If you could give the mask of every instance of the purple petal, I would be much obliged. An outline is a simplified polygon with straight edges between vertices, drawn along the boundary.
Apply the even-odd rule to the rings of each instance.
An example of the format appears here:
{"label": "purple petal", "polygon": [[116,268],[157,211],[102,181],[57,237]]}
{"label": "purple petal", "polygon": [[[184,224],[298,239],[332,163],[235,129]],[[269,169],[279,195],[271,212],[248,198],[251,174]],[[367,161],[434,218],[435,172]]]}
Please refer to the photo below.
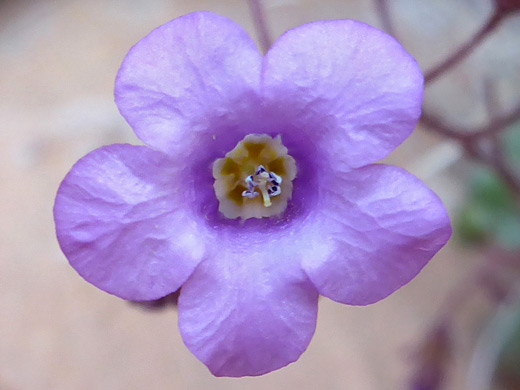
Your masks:
{"label": "purple petal", "polygon": [[324,190],[321,209],[316,220],[317,243],[314,252],[304,258],[303,267],[320,293],[338,302],[356,305],[366,305],[384,298],[410,281],[445,244],[452,234],[448,215],[439,198],[418,179],[401,168],[384,165],[371,165],[350,172],[329,177],[322,183]]}
{"label": "purple petal", "polygon": [[102,289],[125,299],[138,300],[157,299],[178,289],[193,271],[203,255],[204,243],[197,238],[197,226],[190,220],[189,209],[182,200],[190,196],[178,184],[180,169],[163,154],[142,146],[120,145],[110,145],[96,150],[79,160],[64,179],[58,191],[54,211],[58,240],[63,251],[71,264],[84,279]]}
{"label": "purple petal", "polygon": [[117,77],[115,91],[116,102],[121,112],[141,140],[157,149],[176,156],[184,153],[194,155],[194,149],[185,146],[211,141],[229,128],[244,122],[244,117],[250,117],[249,112],[257,107],[261,62],[261,56],[255,44],[242,28],[229,19],[207,12],[196,12],[175,19],[156,29],[140,41],[129,51],[122,64]]}
{"label": "purple petal", "polygon": [[284,366],[298,359],[307,347],[315,330],[318,294],[301,268],[299,258],[295,256],[295,246],[289,236],[251,234],[247,243],[242,240],[231,241],[222,236],[213,256],[202,262],[182,288],[179,300],[179,327],[185,343],[195,356],[208,366],[214,375],[235,377],[261,375]]}
{"label": "purple petal", "polygon": [[420,116],[423,91],[423,77],[417,63],[394,38],[368,25],[350,20],[316,22],[301,26],[287,32],[279,38],[264,58],[263,69],[263,94],[273,117],[279,117],[281,122],[292,126],[304,134],[322,150],[326,150],[332,169],[347,170],[352,167],[359,167],[376,161],[386,156],[410,135]]}

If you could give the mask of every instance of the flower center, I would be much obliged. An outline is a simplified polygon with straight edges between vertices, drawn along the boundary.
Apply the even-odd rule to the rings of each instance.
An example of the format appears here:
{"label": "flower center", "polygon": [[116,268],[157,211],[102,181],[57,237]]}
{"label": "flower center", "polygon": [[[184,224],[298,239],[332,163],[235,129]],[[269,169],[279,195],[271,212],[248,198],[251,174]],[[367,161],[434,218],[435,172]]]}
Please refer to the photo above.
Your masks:
{"label": "flower center", "polygon": [[250,134],[240,141],[234,149],[227,153],[225,157],[216,160],[213,165],[214,187],[216,195],[219,201],[219,211],[226,217],[232,219],[240,218],[245,219],[277,216],[284,212],[291,197],[293,188],[292,181],[296,176],[296,164],[294,158],[287,154],[288,150],[282,143],[280,135],[274,138],[267,135]]}

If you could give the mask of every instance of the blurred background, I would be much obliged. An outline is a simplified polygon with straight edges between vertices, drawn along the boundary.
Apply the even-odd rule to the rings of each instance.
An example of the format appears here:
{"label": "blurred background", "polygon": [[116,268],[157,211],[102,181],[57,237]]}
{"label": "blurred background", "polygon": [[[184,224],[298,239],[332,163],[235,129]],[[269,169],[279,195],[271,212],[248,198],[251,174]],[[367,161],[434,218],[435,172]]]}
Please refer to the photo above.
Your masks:
{"label": "blurred background", "polygon": [[51,389],[353,389],[357,390],[520,389],[520,214],[519,210],[520,132],[520,16],[518,0],[502,0],[498,18],[494,0],[263,0],[268,32],[275,38],[288,29],[314,20],[348,18],[360,20],[395,34],[427,74],[487,27],[469,55],[444,68],[427,83],[425,102],[425,118],[414,133],[386,162],[405,167],[433,188],[448,207],[456,229],[454,238],[409,285],[377,304],[365,307],[344,306],[322,298],[316,333],[306,353],[294,364],[262,377],[238,379],[215,378],[184,346],[177,328],[177,313],[171,304],[165,310],[144,309],[107,294],[84,282],[68,264],[56,241],[51,211],[59,183],[75,161],[98,146],[119,142],[139,143],[113,103],[113,84],[118,67],[129,48],[154,28],[182,14],[198,10],[213,11],[237,21],[259,42],[248,0],[98,0],[0,1],[0,390]]}

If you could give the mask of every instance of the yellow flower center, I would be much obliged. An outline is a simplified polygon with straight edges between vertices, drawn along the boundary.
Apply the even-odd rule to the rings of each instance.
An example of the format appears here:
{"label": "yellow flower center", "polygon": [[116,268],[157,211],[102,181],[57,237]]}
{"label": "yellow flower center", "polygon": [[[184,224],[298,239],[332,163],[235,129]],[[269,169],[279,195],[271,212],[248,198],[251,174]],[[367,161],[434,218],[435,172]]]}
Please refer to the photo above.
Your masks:
{"label": "yellow flower center", "polygon": [[280,135],[274,138],[267,135],[250,134],[240,141],[234,149],[227,153],[225,157],[216,160],[213,165],[214,189],[219,202],[219,211],[226,217],[232,219],[240,218],[245,219],[277,216],[285,211],[289,199],[291,199],[293,186],[292,181],[296,176],[296,164],[294,158],[287,154],[288,150],[282,143]]}

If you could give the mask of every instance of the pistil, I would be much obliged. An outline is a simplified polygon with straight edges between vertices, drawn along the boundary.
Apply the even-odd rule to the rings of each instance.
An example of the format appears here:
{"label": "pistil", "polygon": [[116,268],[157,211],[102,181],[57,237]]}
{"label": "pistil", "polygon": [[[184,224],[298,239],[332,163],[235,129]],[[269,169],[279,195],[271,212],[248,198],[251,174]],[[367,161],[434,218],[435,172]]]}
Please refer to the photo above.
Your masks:
{"label": "pistil", "polygon": [[270,207],[272,203],[271,204],[270,196],[267,189],[267,183],[268,183],[267,179],[269,178],[269,174],[265,171],[264,171],[260,173],[259,178],[258,188],[260,189],[263,199],[263,203],[265,207]]}

